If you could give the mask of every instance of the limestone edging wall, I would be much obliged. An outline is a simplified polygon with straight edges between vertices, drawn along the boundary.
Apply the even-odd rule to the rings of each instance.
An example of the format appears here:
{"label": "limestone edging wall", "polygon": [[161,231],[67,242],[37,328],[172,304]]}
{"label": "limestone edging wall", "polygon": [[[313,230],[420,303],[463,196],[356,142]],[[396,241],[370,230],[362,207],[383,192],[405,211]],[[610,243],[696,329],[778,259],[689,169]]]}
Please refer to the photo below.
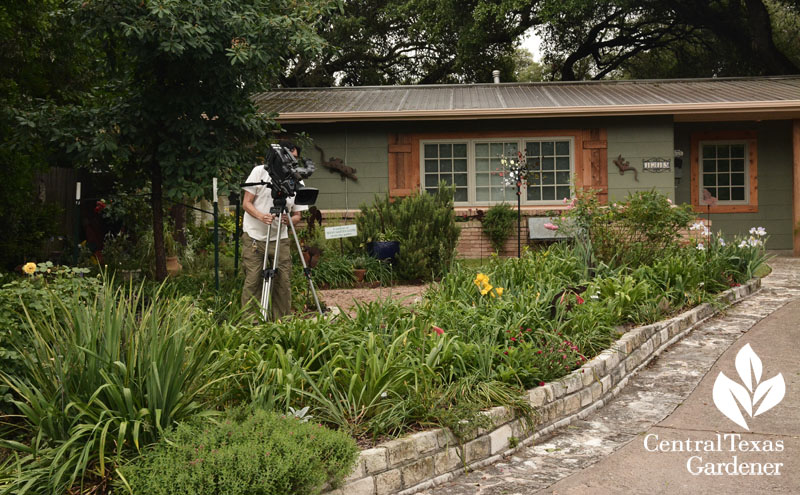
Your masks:
{"label": "limestone edging wall", "polygon": [[[619,393],[627,384],[631,376],[692,329],[695,325],[716,313],[712,305],[702,304],[673,318],[633,329],[627,332],[608,349],[602,352],[583,366],[560,379],[528,391],[529,400],[538,413],[535,432],[526,431],[521,420],[503,407],[496,407],[486,412],[493,420],[496,428],[490,431],[479,431],[460,446],[450,431],[442,428],[421,432],[384,443],[374,448],[362,450],[354,472],[346,479],[343,488],[327,492],[327,495],[381,495],[390,494],[409,495],[453,479],[465,468],[475,469],[490,464],[515,451],[537,440],[545,438],[556,430],[586,417]],[[754,279],[741,286],[727,290],[718,296],[719,300],[731,304],[755,292],[761,285],[761,279]],[[510,447],[509,437],[516,437],[519,441],[515,448]]]}

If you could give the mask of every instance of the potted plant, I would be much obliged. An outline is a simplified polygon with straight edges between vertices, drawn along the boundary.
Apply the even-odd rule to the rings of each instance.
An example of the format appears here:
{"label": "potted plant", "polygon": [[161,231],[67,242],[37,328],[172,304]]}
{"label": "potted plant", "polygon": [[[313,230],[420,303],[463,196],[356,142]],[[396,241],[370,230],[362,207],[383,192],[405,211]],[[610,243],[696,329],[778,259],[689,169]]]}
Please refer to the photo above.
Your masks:
{"label": "potted plant", "polygon": [[397,239],[398,235],[396,231],[390,227],[384,229],[376,235],[375,239],[367,243],[367,250],[370,255],[378,259],[385,260],[394,260],[399,250],[400,243]]}
{"label": "potted plant", "polygon": [[182,270],[182,266],[178,260],[178,251],[179,247],[178,243],[174,238],[172,234],[169,230],[164,230],[164,242],[166,254],[166,267],[169,274],[174,276]]}
{"label": "potted plant", "polygon": [[353,271],[356,282],[359,283],[363,282],[366,274],[366,264],[367,262],[364,256],[360,256],[353,258],[352,265],[353,263]]}

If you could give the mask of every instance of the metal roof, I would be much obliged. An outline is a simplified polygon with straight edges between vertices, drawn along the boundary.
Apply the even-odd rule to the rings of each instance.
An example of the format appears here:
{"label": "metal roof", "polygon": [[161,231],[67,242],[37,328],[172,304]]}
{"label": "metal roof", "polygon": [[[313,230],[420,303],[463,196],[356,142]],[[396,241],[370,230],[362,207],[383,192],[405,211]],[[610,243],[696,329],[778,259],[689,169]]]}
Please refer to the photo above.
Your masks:
{"label": "metal roof", "polygon": [[575,116],[743,113],[759,113],[771,115],[775,118],[800,118],[800,76],[780,76],[777,77],[563,82],[395,86],[278,89],[256,95],[253,99],[261,112],[278,112],[280,122],[321,122],[346,121],[505,118]]}

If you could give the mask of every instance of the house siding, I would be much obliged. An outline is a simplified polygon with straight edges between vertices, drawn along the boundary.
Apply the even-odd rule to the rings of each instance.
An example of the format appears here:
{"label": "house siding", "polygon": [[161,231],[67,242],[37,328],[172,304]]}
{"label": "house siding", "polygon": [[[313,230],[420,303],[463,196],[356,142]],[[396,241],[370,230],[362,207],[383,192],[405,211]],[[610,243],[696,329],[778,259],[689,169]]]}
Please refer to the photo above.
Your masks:
{"label": "house siding", "polygon": [[746,235],[751,227],[762,226],[769,232],[768,248],[778,250],[792,249],[792,166],[791,121],[766,121],[759,122],[675,124],[675,140],[676,148],[684,152],[682,176],[676,187],[676,199],[680,202],[690,202],[691,183],[690,185],[691,134],[695,132],[725,130],[753,130],[757,131],[758,149],[758,213],[737,213],[713,214],[709,215],[714,231],[721,231],[727,236]]}
{"label": "house siding", "polygon": [[[603,123],[608,133],[609,202],[624,200],[631,192],[655,190],[674,200],[674,168],[673,123],[671,117],[643,117],[639,118],[610,119]],[[652,158],[670,159],[672,165],[669,171],[657,173],[643,171],[643,161]],[[621,155],[637,172],[638,182],[632,171],[626,171],[622,175],[614,162]]]}

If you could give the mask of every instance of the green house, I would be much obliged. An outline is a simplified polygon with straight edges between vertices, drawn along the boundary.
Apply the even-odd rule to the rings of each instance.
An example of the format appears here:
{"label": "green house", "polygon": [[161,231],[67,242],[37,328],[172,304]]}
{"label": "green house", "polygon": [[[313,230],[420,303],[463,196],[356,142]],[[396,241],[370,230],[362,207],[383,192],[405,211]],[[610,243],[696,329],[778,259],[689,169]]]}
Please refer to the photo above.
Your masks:
{"label": "green house", "polygon": [[632,191],[656,189],[679,203],[691,203],[701,217],[709,217],[714,229],[730,234],[744,234],[753,226],[764,226],[770,234],[769,249],[800,251],[800,237],[795,228],[800,223],[800,76],[783,77],[400,86],[280,89],[255,96],[260,111],[279,114],[277,119],[289,133],[305,133],[315,144],[303,154],[321,165],[307,183],[321,190],[317,206],[330,216],[353,211],[379,193],[399,197],[434,188],[442,181],[455,185],[456,212],[482,209],[499,202],[516,203],[515,189],[504,186],[497,173],[501,158],[523,150],[540,173],[521,192],[522,209],[528,216],[564,208],[564,199],[572,196],[576,188],[594,187],[605,202],[623,199]]}

